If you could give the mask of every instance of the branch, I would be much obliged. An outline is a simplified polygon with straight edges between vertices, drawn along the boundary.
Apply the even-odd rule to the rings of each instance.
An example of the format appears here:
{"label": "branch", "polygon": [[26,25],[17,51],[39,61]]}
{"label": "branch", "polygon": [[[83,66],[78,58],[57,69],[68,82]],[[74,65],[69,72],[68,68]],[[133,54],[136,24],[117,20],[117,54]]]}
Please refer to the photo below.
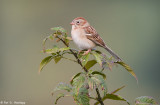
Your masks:
{"label": "branch", "polygon": [[99,90],[100,89],[96,88],[96,92],[98,96],[97,99],[101,105],[105,105],[104,104],[100,95]]}
{"label": "branch", "polygon": [[[85,67],[84,68],[80,60],[75,52],[71,49],[69,49],[72,54],[73,54],[77,61],[84,70],[85,72],[89,72],[88,71]],[[56,37],[59,38],[65,45],[65,46],[69,47],[67,43],[62,39],[58,36]]]}
{"label": "branch", "polygon": [[[83,66],[80,60],[75,52],[71,49],[69,49],[70,51],[74,56],[77,60],[78,64],[80,64],[80,66],[85,70],[83,71],[88,72],[88,70],[84,67]],[[98,96],[97,99],[100,103],[101,105],[105,105],[104,104],[100,95],[99,90],[100,89],[96,88],[96,92]],[[66,47],[69,47],[69,45],[62,39],[58,36],[56,37],[58,38],[64,43]]]}

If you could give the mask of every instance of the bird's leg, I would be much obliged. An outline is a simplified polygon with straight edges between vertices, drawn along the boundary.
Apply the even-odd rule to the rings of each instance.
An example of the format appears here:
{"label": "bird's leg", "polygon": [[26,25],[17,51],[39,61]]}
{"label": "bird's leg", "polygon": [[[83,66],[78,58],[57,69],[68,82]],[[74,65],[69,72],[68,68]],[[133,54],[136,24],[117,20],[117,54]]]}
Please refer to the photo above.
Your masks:
{"label": "bird's leg", "polygon": [[77,52],[79,53],[77,54],[79,54],[83,51],[81,50]]}
{"label": "bird's leg", "polygon": [[90,51],[91,53],[91,49],[87,49],[89,50],[85,51],[83,55],[87,55]]}

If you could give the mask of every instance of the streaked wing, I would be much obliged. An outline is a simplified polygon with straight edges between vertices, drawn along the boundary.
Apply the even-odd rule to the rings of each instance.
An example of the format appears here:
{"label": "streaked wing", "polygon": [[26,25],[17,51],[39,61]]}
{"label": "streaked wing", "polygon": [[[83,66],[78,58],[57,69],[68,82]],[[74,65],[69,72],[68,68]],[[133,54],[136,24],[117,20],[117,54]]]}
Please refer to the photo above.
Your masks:
{"label": "streaked wing", "polygon": [[90,40],[92,41],[99,46],[104,47],[105,45],[104,41],[102,39],[98,34],[95,29],[91,26],[87,26],[89,27],[85,27],[84,29],[86,33],[86,37]]}
{"label": "streaked wing", "polygon": [[119,61],[122,61],[118,55],[116,54],[107,46],[105,44],[101,37],[100,37],[96,31],[92,26],[87,26],[89,27],[85,27],[84,29],[86,33],[86,37],[90,40],[92,41],[99,46],[103,47],[104,48],[114,57]]}

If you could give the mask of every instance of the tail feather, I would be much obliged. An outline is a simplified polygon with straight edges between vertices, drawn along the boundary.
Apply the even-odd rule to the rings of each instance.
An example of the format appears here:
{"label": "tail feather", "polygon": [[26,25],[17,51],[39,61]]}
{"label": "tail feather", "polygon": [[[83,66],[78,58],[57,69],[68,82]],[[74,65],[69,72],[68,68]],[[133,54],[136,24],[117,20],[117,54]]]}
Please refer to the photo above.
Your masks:
{"label": "tail feather", "polygon": [[119,61],[122,61],[120,57],[113,52],[109,47],[105,46],[103,47],[115,58]]}

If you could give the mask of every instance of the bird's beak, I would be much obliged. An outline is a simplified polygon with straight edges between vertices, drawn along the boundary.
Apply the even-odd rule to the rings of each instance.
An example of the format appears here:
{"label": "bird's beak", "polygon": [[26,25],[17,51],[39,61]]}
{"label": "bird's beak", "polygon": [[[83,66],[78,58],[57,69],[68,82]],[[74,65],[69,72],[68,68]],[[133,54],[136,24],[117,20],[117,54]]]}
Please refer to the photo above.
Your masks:
{"label": "bird's beak", "polygon": [[74,24],[73,20],[70,24],[70,25],[74,25]]}

